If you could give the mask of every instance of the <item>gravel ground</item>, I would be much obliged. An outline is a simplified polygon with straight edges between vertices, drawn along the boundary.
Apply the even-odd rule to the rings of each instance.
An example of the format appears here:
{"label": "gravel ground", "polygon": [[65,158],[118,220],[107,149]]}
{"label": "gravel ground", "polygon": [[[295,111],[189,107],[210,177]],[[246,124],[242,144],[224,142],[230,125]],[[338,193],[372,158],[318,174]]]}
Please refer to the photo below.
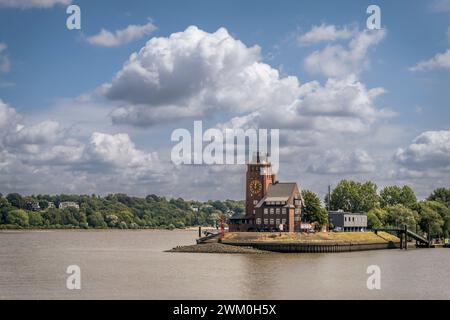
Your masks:
{"label": "gravel ground", "polygon": [[228,245],[217,243],[207,243],[203,244],[194,245],[186,246],[179,246],[165,252],[181,252],[204,253],[228,253],[261,254],[268,254],[272,252],[255,249],[251,247],[243,247]]}

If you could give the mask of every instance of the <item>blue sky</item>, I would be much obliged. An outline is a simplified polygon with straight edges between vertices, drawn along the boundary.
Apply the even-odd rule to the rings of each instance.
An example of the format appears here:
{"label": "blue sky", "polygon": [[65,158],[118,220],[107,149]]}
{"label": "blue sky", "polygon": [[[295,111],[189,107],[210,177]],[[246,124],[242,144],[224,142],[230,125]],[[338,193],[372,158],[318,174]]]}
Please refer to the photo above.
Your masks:
{"label": "blue sky", "polygon": [[[301,159],[310,165],[300,166],[292,161],[286,161],[286,172],[280,176],[297,182],[321,194],[328,183],[334,184],[341,178],[376,179],[380,186],[398,183],[410,184],[422,195],[445,183],[450,165],[449,158],[441,155],[448,149],[439,150],[434,160],[419,152],[414,139],[428,131],[431,143],[448,146],[450,142],[446,134],[450,128],[450,89],[450,68],[444,64],[413,71],[414,66],[450,49],[450,2],[446,0],[428,1],[339,1],[300,1],[71,1],[81,7],[82,30],[67,30],[66,24],[68,0],[56,0],[54,5],[43,6],[38,0],[20,0],[16,1],[0,0],[0,43],[7,47],[0,51],[0,59],[7,59],[9,67],[0,74],[0,100],[19,115],[21,122],[36,134],[36,126],[45,121],[55,121],[62,132],[61,141],[47,141],[42,145],[27,142],[24,150],[14,150],[5,143],[0,145],[3,151],[3,187],[2,191],[45,192],[41,187],[26,185],[15,173],[18,160],[30,172],[39,172],[49,184],[50,192],[83,192],[83,183],[89,184],[88,190],[100,193],[121,191],[119,186],[110,189],[111,182],[118,173],[118,167],[105,174],[103,186],[91,172],[104,172],[105,163],[61,163],[52,158],[46,163],[31,157],[30,149],[40,154],[76,143],[92,144],[92,133],[99,132],[110,135],[125,134],[136,149],[146,156],[156,152],[164,160],[170,148],[170,132],[177,127],[190,127],[194,118],[201,119],[212,125],[227,123],[232,117],[244,115],[237,107],[231,110],[215,109],[216,116],[206,115],[157,121],[143,126],[125,121],[111,121],[111,112],[131,102],[126,99],[109,99],[107,94],[91,94],[105,84],[110,84],[133,52],[138,52],[152,37],[166,38],[193,25],[210,35],[224,27],[234,40],[240,41],[248,48],[260,46],[259,60],[280,73],[280,79],[294,75],[301,85],[316,81],[323,87],[331,79],[343,79],[347,74],[331,75],[307,65],[306,59],[315,52],[322,52],[331,45],[346,49],[352,39],[364,33],[367,18],[366,9],[371,3],[380,6],[382,27],[385,33],[381,40],[369,44],[364,56],[350,62],[349,73],[355,73],[354,83],[362,84],[368,90],[381,87],[385,91],[366,111],[389,110],[390,116],[370,116],[362,119],[368,128],[354,131],[349,135],[320,134],[314,150],[291,147],[301,154],[315,152],[320,159],[339,158],[345,162],[360,161],[356,164],[336,164],[337,170],[313,170],[315,159]],[[212,180],[220,180],[219,174],[207,170],[196,191],[187,192],[189,179],[163,182],[156,171],[143,173],[143,180],[127,186],[125,191],[138,194],[159,191],[168,195],[180,194],[189,198],[222,197],[224,189]],[[113,33],[133,25],[150,24],[157,28],[114,46],[95,45],[88,40],[104,29]],[[299,38],[311,31],[314,26],[333,26],[338,30],[353,30],[352,37],[301,45]],[[242,182],[238,170],[226,168],[229,184]],[[283,130],[293,130],[302,140],[319,133],[278,126]],[[369,165],[361,163],[360,150],[374,161]],[[83,99],[83,108],[77,109],[78,97],[89,94],[88,102]],[[56,171],[67,180],[53,181],[51,172]],[[242,188],[228,192],[226,196],[238,198]],[[71,175],[83,176],[83,181],[72,183]],[[340,145],[340,150],[331,150],[330,136],[336,139],[331,145]],[[359,166],[364,168],[353,172],[344,168]],[[155,180],[164,185],[159,188],[150,186]],[[130,168],[121,168],[120,175]],[[357,150],[356,156],[346,156]]]}

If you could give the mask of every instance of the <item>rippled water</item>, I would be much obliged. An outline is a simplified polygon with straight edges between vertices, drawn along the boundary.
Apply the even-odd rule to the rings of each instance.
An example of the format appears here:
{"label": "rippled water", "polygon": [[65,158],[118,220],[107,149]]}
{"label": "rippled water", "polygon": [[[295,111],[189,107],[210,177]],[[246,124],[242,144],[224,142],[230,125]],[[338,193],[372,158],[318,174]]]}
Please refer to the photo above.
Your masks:
{"label": "rippled water", "polygon": [[[177,245],[194,243],[197,231],[118,231],[78,231],[0,232],[0,299],[7,299],[314,299],[450,299],[450,249],[414,249],[406,251],[390,250],[326,254],[280,254],[258,255],[169,253],[162,252]],[[81,266],[81,277],[82,289],[73,291],[66,289],[66,268],[70,265]],[[366,285],[367,277],[366,270],[369,265],[378,265],[381,269],[381,290],[368,290]]]}

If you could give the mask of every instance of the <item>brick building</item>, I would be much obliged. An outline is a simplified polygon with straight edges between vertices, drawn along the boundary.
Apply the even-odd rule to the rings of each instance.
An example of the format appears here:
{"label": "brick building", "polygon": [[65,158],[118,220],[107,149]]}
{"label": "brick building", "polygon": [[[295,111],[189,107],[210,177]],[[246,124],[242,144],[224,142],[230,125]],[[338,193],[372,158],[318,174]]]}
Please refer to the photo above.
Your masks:
{"label": "brick building", "polygon": [[277,181],[268,156],[262,156],[258,153],[251,163],[247,164],[246,183],[246,196],[245,213],[241,214],[236,214],[231,217],[229,223],[229,231],[234,232],[261,231],[284,231],[289,232],[300,231],[301,225],[302,209],[304,205],[304,201],[300,190],[296,183],[282,183]]}

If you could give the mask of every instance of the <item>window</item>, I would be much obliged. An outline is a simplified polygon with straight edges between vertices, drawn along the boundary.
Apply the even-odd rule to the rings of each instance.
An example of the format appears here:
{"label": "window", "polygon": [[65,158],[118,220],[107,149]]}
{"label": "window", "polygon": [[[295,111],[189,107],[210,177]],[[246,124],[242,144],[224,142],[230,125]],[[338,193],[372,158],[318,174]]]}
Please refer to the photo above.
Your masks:
{"label": "window", "polygon": [[257,218],[256,220],[256,224],[260,225],[261,223],[261,218]]}
{"label": "window", "polygon": [[270,219],[270,224],[274,224],[274,219]]}
{"label": "window", "polygon": [[294,221],[298,222],[299,220],[300,222],[300,216],[295,216],[294,219]]}
{"label": "window", "polygon": [[274,209],[272,208],[270,208],[270,214],[274,214]]}
{"label": "window", "polygon": [[280,208],[276,208],[276,214],[280,214]]}
{"label": "window", "polygon": [[258,203],[257,199],[256,201],[255,199],[253,202],[254,205],[257,205]]}
{"label": "window", "polygon": [[276,219],[276,225],[280,225],[280,219]]}
{"label": "window", "polygon": [[282,214],[286,214],[286,208],[282,208]]}
{"label": "window", "polygon": [[282,223],[281,221],[282,224],[286,224],[286,219],[281,219]]}
{"label": "window", "polygon": [[301,213],[300,210],[301,209],[295,209],[295,214],[298,215]]}
{"label": "window", "polygon": [[269,223],[269,219],[265,218],[264,220],[264,224],[268,224]]}
{"label": "window", "polygon": [[268,208],[264,208],[264,214],[268,214]]}

